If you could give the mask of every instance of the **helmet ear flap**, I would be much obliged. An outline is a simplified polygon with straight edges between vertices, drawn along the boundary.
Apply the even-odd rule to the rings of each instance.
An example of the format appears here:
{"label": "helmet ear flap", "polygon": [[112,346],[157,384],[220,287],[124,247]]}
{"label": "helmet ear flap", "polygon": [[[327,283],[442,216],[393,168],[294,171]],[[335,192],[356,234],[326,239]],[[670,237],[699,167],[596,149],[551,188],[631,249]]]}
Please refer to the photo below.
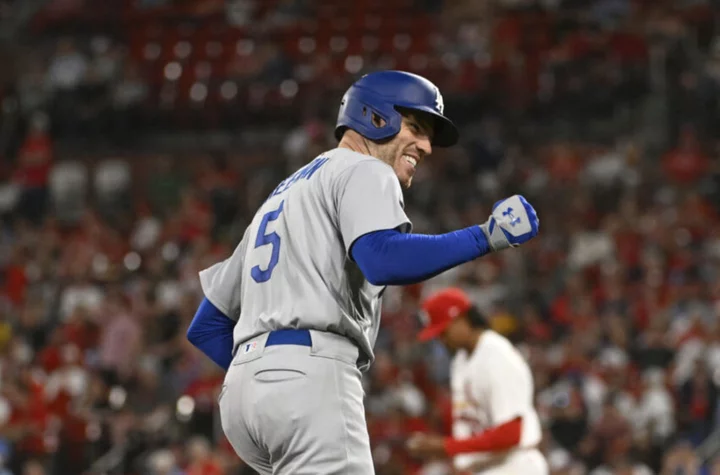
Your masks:
{"label": "helmet ear flap", "polygon": [[367,118],[370,114],[369,120],[372,125],[376,129],[380,129],[384,128],[387,124],[387,120],[379,113],[375,110],[363,104],[362,111],[362,117]]}
{"label": "helmet ear flap", "polygon": [[376,141],[384,140],[392,137],[400,131],[402,117],[392,103],[372,91],[362,88],[353,86],[344,96],[341,105],[336,126],[336,136],[339,141],[345,128],[350,128],[366,138]]}

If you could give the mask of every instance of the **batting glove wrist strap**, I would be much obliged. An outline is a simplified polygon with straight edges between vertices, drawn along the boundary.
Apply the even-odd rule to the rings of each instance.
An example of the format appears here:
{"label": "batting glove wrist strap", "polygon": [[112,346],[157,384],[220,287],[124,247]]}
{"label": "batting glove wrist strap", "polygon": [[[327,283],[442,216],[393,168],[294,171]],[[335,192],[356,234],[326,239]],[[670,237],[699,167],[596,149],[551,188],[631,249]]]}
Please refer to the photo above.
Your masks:
{"label": "batting glove wrist strap", "polygon": [[490,218],[486,223],[479,225],[480,229],[483,231],[491,249],[494,252],[502,250],[511,247],[515,247],[518,245],[510,243],[500,227],[496,225],[494,218]]}

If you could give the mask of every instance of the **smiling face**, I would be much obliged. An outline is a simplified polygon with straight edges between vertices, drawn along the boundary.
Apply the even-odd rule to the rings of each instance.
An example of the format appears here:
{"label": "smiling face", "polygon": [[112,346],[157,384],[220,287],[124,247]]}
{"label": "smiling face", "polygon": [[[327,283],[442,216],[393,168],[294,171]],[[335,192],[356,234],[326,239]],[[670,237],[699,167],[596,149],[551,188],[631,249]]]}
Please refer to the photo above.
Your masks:
{"label": "smiling face", "polygon": [[431,154],[432,150],[431,142],[433,137],[433,125],[431,119],[420,114],[402,111],[403,118],[400,132],[390,140],[379,143],[373,143],[370,148],[371,155],[392,166],[403,188],[410,188],[416,168],[422,163],[423,159]]}

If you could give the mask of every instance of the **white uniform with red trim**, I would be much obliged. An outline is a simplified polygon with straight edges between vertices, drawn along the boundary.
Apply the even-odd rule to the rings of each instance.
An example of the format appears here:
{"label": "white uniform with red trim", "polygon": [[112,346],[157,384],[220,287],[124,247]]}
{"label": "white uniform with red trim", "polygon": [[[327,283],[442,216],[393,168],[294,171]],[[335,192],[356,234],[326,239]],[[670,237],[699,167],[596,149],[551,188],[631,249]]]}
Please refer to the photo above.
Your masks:
{"label": "white uniform with red trim", "polygon": [[513,420],[518,416],[522,417],[522,431],[519,447],[502,454],[484,453],[458,455],[453,459],[456,469],[472,474],[537,475],[548,475],[548,466],[541,452],[536,448],[541,440],[542,432],[538,416],[533,405],[534,384],[532,374],[522,355],[506,338],[491,330],[484,330],[472,354],[462,350],[455,355],[451,368],[451,379],[453,402],[453,438],[466,439],[491,428]]}

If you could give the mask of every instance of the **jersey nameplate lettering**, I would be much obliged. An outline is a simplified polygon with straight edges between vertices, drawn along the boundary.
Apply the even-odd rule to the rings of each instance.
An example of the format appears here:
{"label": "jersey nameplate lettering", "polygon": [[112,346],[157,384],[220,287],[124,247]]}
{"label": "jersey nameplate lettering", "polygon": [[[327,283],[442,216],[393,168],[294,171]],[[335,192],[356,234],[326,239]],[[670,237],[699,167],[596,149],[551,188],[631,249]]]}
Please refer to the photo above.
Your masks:
{"label": "jersey nameplate lettering", "polygon": [[294,184],[301,179],[310,179],[312,175],[328,161],[329,157],[318,157],[307,165],[299,170],[289,177],[281,182],[271,194],[270,198],[286,191]]}

